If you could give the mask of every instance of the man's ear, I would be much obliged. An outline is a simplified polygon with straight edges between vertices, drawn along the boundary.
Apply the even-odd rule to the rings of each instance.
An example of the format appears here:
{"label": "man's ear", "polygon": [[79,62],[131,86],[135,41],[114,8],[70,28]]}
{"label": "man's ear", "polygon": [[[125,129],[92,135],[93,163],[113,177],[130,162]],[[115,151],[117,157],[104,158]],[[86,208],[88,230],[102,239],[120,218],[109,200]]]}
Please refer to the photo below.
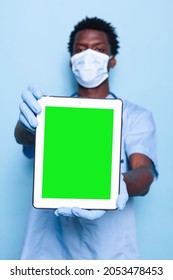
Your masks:
{"label": "man's ear", "polygon": [[110,60],[109,61],[109,65],[108,63],[109,68],[114,68],[116,64],[116,61],[115,56],[112,56]]}

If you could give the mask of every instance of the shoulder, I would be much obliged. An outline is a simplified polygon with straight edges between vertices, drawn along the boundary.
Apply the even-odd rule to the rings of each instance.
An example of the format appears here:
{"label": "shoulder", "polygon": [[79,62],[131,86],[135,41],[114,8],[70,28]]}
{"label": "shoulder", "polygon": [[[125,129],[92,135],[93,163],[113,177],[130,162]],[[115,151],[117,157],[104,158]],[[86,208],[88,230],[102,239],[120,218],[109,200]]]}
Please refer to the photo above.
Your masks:
{"label": "shoulder", "polygon": [[145,114],[151,114],[151,112],[147,109],[141,106],[131,102],[125,99],[122,99],[123,105],[123,110],[124,114],[126,114],[128,116],[134,115]]}
{"label": "shoulder", "polygon": [[157,169],[158,171],[157,157],[156,146],[157,148],[156,139],[156,128],[154,119],[152,113],[148,110],[140,106],[130,102],[126,100],[122,100],[123,102],[123,139],[128,157],[133,154],[136,153],[144,154],[146,156],[151,159],[155,166],[156,174],[157,175],[158,174]]}
{"label": "shoulder", "polygon": [[141,106],[128,101],[129,100],[122,99],[123,103],[123,119],[124,121],[129,123],[129,122],[133,124],[134,125],[140,122],[151,122],[153,125],[154,119],[153,121],[153,116],[151,111]]}
{"label": "shoulder", "polygon": [[123,102],[123,130],[126,136],[127,134],[134,135],[144,135],[144,133],[151,133],[155,132],[156,128],[155,126],[155,122],[151,111],[148,110],[143,107],[133,103],[126,100],[122,100]]}

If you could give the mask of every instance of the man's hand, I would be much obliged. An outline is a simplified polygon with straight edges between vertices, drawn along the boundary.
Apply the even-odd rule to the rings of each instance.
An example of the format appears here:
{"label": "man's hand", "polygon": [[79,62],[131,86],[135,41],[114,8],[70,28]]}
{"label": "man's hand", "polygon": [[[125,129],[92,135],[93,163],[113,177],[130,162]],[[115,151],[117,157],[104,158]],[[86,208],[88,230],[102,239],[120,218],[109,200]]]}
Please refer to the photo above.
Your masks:
{"label": "man's hand", "polygon": [[76,217],[85,219],[90,220],[94,220],[102,217],[106,212],[107,211],[101,210],[87,210],[76,207],[71,208],[67,207],[60,207],[55,211],[55,215],[58,216]]}
{"label": "man's hand", "polygon": [[37,114],[41,113],[41,107],[38,102],[37,100],[41,98],[43,95],[42,91],[36,86],[32,84],[28,86],[28,90],[24,91],[23,91],[21,96],[23,100],[19,107],[20,109],[19,119],[22,124],[30,131],[34,133],[38,123],[36,116]]}
{"label": "man's hand", "polygon": [[[94,220],[102,217],[106,212],[107,211],[101,210],[87,210],[76,207],[71,207],[73,208],[67,207],[61,207],[56,210],[55,211],[55,215],[58,216],[76,217],[85,219],[90,220]],[[129,198],[126,185],[123,179],[123,175],[121,175],[120,186],[120,193],[117,199],[116,204],[118,210],[122,210],[124,209]]]}
{"label": "man's hand", "polygon": [[125,183],[123,175],[121,173],[120,178],[120,192],[116,202],[116,205],[119,210],[123,210],[124,209],[129,198],[129,195],[128,195],[126,183]]}

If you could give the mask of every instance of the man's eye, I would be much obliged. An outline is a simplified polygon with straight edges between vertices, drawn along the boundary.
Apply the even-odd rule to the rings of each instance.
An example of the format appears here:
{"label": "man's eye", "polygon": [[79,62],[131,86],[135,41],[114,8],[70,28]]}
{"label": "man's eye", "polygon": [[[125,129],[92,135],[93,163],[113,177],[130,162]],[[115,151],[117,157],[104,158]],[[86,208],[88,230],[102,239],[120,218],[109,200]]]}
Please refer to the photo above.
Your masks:
{"label": "man's eye", "polygon": [[80,49],[76,49],[75,52],[76,54],[82,52],[86,50],[86,48],[78,48]]}
{"label": "man's eye", "polygon": [[95,48],[94,50],[98,52],[105,53],[105,50],[101,48]]}

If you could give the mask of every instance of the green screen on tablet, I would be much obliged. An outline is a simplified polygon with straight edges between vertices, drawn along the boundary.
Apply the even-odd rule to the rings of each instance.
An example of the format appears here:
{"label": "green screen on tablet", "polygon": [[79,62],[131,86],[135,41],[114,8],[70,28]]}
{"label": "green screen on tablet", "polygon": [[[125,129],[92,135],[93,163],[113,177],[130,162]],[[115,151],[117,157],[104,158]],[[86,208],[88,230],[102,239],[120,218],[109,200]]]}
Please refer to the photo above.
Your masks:
{"label": "green screen on tablet", "polygon": [[69,198],[92,199],[110,199],[111,178],[112,158],[113,117],[114,113],[112,109],[82,108],[60,107],[47,107],[45,109],[44,162],[43,169],[43,179],[42,198]]}
{"label": "green screen on tablet", "polygon": [[44,96],[39,101],[42,111],[37,117],[38,123],[36,131],[35,157],[34,166],[34,178],[33,205],[37,208],[57,208],[62,206],[67,207],[79,207],[87,209],[116,209],[116,201],[119,191],[121,136],[122,110],[122,101],[118,99],[111,100],[105,99],[97,99],[58,97],[54,97]]}

